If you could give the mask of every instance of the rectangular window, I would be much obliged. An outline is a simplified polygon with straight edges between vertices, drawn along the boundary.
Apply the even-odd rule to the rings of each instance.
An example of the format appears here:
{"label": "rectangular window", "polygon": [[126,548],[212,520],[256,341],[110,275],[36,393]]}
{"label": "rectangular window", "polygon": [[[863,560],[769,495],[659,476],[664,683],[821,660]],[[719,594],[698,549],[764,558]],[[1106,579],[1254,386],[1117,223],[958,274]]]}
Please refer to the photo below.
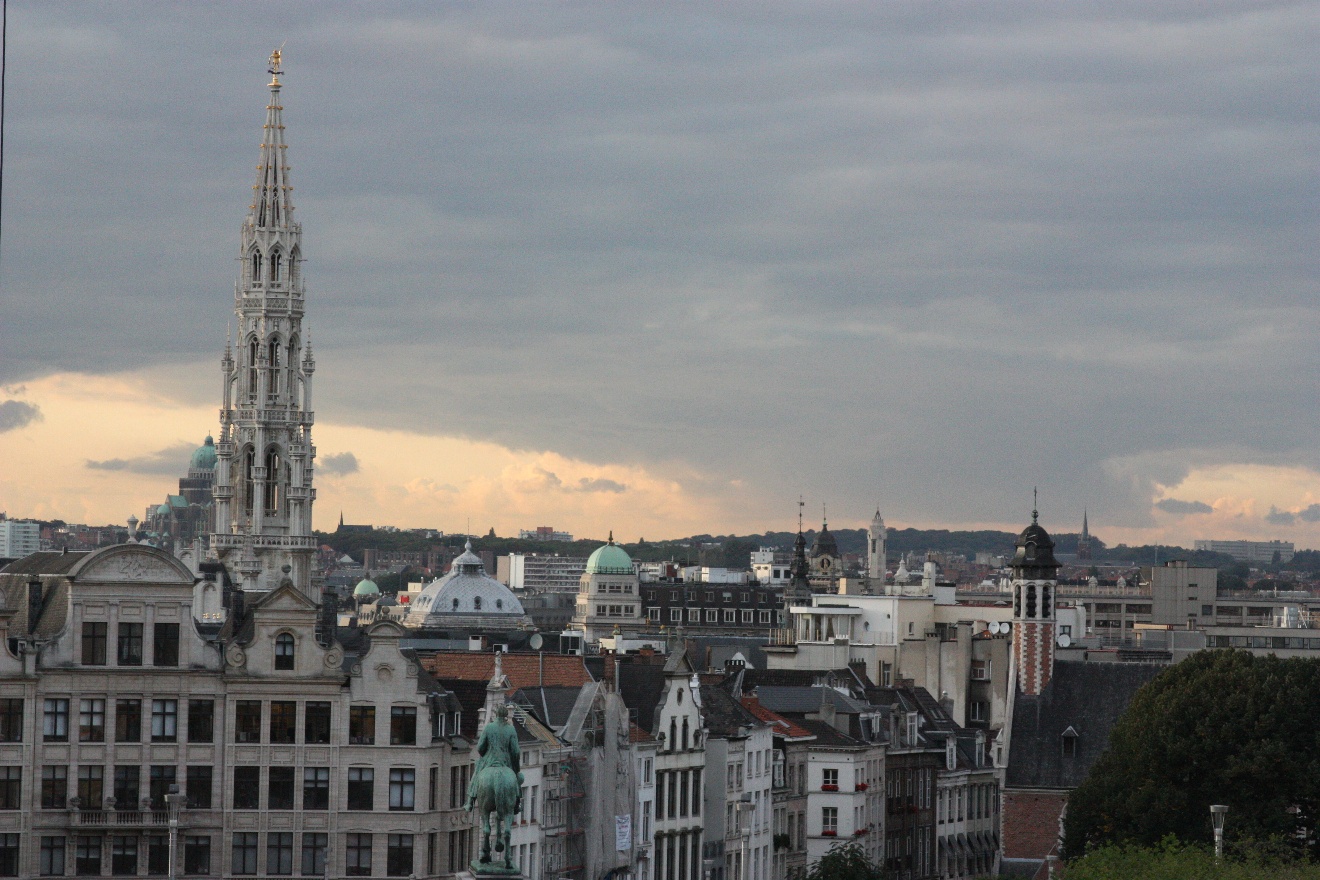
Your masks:
{"label": "rectangular window", "polygon": [[437,809],[438,799],[439,767],[433,766],[429,769],[428,780],[429,784],[428,793],[428,810],[433,811]]}
{"label": "rectangular window", "polygon": [[176,699],[152,699],[152,742],[177,742],[178,703]]}
{"label": "rectangular window", "polygon": [[143,623],[118,623],[117,662],[119,666],[141,666],[143,662]]}
{"label": "rectangular window", "polygon": [[373,768],[349,767],[348,774],[347,809],[352,810],[374,810],[374,772]]}
{"label": "rectangular window", "polygon": [[386,875],[392,877],[407,877],[413,872],[413,834],[389,834],[387,841],[387,858]]}
{"label": "rectangular window", "polygon": [[187,806],[191,809],[209,809],[212,805],[213,777],[213,767],[209,765],[193,765],[186,768],[186,784]]}
{"label": "rectangular window", "polygon": [[22,766],[6,766],[0,768],[0,810],[16,810],[21,809],[21,790]]}
{"label": "rectangular window", "polygon": [[350,706],[349,737],[350,744],[360,744],[369,745],[374,744],[375,736],[375,706]]}
{"label": "rectangular window", "polygon": [[700,608],[688,608],[688,621],[694,623],[700,623],[702,612]]}
{"label": "rectangular window", "polygon": [[138,872],[138,839],[133,836],[125,836],[115,835],[111,841],[111,870],[113,874],[122,875],[136,876]]}
{"label": "rectangular window", "polygon": [[105,700],[101,698],[85,698],[80,700],[79,737],[79,742],[104,742],[105,736]]}
{"label": "rectangular window", "polygon": [[706,623],[717,623],[719,618],[719,613],[718,609],[706,609]]}
{"label": "rectangular window", "polygon": [[235,717],[235,741],[239,743],[259,743],[261,739],[261,701],[240,700],[236,702]]}
{"label": "rectangular window", "polygon": [[2,698],[0,702],[0,742],[22,742],[24,703],[23,698]]}
{"label": "rectangular window", "polygon": [[294,810],[295,772],[295,767],[279,767],[273,766],[268,768],[268,793],[267,810]]}
{"label": "rectangular window", "polygon": [[169,854],[169,838],[165,835],[150,835],[146,837],[147,855],[147,872],[149,876],[165,876],[171,873]]}
{"label": "rectangular window", "polygon": [[351,833],[346,835],[345,859],[346,871],[347,876],[371,876],[372,862],[372,834]]}
{"label": "rectangular window", "polygon": [[40,844],[40,860],[39,871],[42,876],[62,876],[66,873],[65,866],[65,853],[66,845],[65,838],[61,836],[42,836]]}
{"label": "rectangular window", "polygon": [[390,745],[416,745],[416,707],[408,706],[396,706],[391,708],[391,724]]}
{"label": "rectangular window", "polygon": [[214,731],[214,701],[193,699],[188,701],[188,741],[192,743],[213,743]]}
{"label": "rectangular window", "polygon": [[20,835],[7,833],[0,835],[0,877],[19,877]]}
{"label": "rectangular window", "polygon": [[759,624],[771,624],[771,612],[768,610],[761,610],[758,612],[759,618]]}
{"label": "rectangular window", "polygon": [[260,766],[238,766],[234,768],[233,781],[233,809],[260,809]]}
{"label": "rectangular window", "polygon": [[724,609],[723,614],[723,623],[736,623],[736,611],[733,609]]}
{"label": "rectangular window", "polygon": [[185,875],[196,875],[205,876],[211,874],[211,837],[207,835],[188,835],[183,838],[183,851],[184,861],[183,870]]}
{"label": "rectangular window", "polygon": [[327,702],[309,702],[305,704],[304,725],[304,742],[308,744],[330,744],[331,720],[331,704]]}
{"label": "rectangular window", "polygon": [[670,622],[677,623],[682,622],[682,609],[678,608],[670,608]]}
{"label": "rectangular window", "polygon": [[328,835],[324,833],[302,833],[301,860],[301,875],[308,877],[321,877],[326,875],[326,860],[328,845]]}
{"label": "rectangular window", "polygon": [[140,742],[142,723],[140,699],[120,699],[116,700],[115,738],[116,742]]}
{"label": "rectangular window", "polygon": [[107,662],[108,623],[104,622],[84,622],[82,628],[81,661],[83,665],[104,666]]}
{"label": "rectangular window", "polygon": [[269,742],[274,743],[294,743],[296,739],[296,729],[297,703],[292,701],[272,701],[270,705],[270,735]]}
{"label": "rectangular window", "polygon": [[293,832],[267,832],[267,855],[266,874],[271,875],[290,875],[293,871]]}
{"label": "rectangular window", "polygon": [[68,742],[69,706],[69,700],[65,698],[46,698],[44,702],[43,727],[43,739],[47,742]]}
{"label": "rectangular window", "polygon": [[152,765],[149,770],[150,775],[149,780],[152,809],[160,811],[166,809],[167,805],[165,797],[177,783],[177,768],[173,765]]}
{"label": "rectangular window", "polygon": [[180,627],[178,623],[155,623],[153,629],[153,665],[160,667],[177,667],[179,663]]}
{"label": "rectangular window", "polygon": [[76,839],[75,873],[80,876],[99,876],[101,872],[102,839],[97,836],[80,835]]}
{"label": "rectangular window", "polygon": [[972,701],[970,704],[969,720],[973,721],[984,722],[989,720],[989,703],[984,701]]}
{"label": "rectangular window", "polygon": [[648,621],[656,623],[660,622],[660,609],[653,607],[647,609],[647,615]]}
{"label": "rectangular window", "polygon": [[753,610],[745,609],[741,611],[741,622],[744,624],[753,624]]}
{"label": "rectangular window", "polygon": [[97,765],[80,765],[78,771],[78,794],[80,809],[85,810],[102,810],[104,799],[104,767]]}
{"label": "rectangular window", "polygon": [[231,870],[234,875],[255,875],[258,870],[258,834],[254,832],[235,832],[232,837],[232,851]]}
{"label": "rectangular window", "polygon": [[138,807],[140,794],[140,768],[136,766],[116,766],[114,780],[114,795],[117,811],[124,812],[136,811]]}
{"label": "rectangular window", "polygon": [[65,809],[68,795],[67,765],[47,765],[42,768],[41,803],[43,809]]}
{"label": "rectangular window", "polygon": [[389,810],[394,811],[410,811],[414,809],[415,799],[415,770],[411,768],[391,768],[389,780]]}
{"label": "rectangular window", "polygon": [[302,809],[307,810],[329,810],[329,767],[305,767],[304,772],[303,799]]}
{"label": "rectangular window", "polygon": [[839,782],[839,770],[836,768],[827,768],[822,771],[822,780],[823,786],[832,786],[837,789]]}
{"label": "rectangular window", "polygon": [[822,830],[823,834],[828,835],[837,834],[838,818],[838,810],[834,807],[824,807],[822,810]]}
{"label": "rectangular window", "polygon": [[988,681],[991,677],[991,663],[990,659],[983,659],[981,660],[973,659],[971,663],[971,680]]}

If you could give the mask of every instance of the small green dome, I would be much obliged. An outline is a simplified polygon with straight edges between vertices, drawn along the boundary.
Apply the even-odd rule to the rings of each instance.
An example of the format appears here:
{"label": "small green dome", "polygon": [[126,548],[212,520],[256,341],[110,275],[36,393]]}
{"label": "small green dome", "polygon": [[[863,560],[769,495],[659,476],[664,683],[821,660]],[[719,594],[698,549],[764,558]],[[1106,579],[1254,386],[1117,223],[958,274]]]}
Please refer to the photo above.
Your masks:
{"label": "small green dome", "polygon": [[624,550],[613,542],[611,533],[609,542],[592,553],[587,562],[585,571],[587,575],[596,574],[631,575],[635,573],[632,560]]}
{"label": "small green dome", "polygon": [[161,516],[169,516],[171,513],[171,509],[170,505],[166,503],[167,504],[162,504],[157,508],[156,513]]}
{"label": "small green dome", "polygon": [[355,597],[359,597],[379,595],[380,592],[378,586],[371,579],[365,578],[356,585],[353,594]]}
{"label": "small green dome", "polygon": [[190,469],[212,470],[216,467],[217,456],[212,436],[208,435],[202,446],[195,450],[191,457]]}

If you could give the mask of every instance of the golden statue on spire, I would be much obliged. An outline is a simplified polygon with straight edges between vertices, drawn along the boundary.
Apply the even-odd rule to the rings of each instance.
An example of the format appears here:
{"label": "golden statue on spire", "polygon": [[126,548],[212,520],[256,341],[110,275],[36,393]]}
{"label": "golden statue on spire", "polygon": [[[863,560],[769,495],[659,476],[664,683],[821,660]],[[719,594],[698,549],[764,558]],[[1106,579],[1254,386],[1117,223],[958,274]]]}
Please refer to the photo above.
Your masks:
{"label": "golden statue on spire", "polygon": [[272,79],[271,86],[279,86],[278,76],[282,74],[282,46],[274,50],[270,56],[268,72],[272,74]]}

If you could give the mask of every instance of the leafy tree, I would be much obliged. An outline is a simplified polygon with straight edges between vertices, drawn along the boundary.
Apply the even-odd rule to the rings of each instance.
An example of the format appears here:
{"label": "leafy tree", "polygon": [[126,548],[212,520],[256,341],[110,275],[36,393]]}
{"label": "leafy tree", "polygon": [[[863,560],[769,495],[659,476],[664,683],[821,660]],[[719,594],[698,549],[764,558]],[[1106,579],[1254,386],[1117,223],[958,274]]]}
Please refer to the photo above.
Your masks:
{"label": "leafy tree", "polygon": [[1067,880],[1183,880],[1190,877],[1199,880],[1320,880],[1320,866],[1296,859],[1269,847],[1227,852],[1224,859],[1216,861],[1211,848],[1182,845],[1174,838],[1168,838],[1155,847],[1117,846],[1102,847],[1069,864],[1066,873]]}
{"label": "leafy tree", "polygon": [[1209,805],[1221,802],[1230,806],[1226,831],[1229,840],[1287,839],[1312,858],[1317,854],[1313,829],[1320,804],[1320,734],[1314,722],[1320,715],[1320,659],[1258,657],[1243,651],[1203,651],[1164,672],[1139,691],[1111,733],[1109,747],[1070,798],[1065,823],[1065,851],[1071,860],[1107,844],[1154,846],[1170,834],[1181,840],[1212,840]]}
{"label": "leafy tree", "polygon": [[862,847],[854,841],[833,846],[819,861],[812,865],[804,880],[882,880],[883,874],[880,868],[868,860]]}

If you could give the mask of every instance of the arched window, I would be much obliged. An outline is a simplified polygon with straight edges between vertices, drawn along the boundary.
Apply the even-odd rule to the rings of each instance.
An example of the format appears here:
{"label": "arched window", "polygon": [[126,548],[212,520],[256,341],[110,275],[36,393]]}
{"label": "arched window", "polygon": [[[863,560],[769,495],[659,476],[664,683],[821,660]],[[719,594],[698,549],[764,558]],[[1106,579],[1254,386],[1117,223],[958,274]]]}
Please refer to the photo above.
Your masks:
{"label": "arched window", "polygon": [[291,289],[298,280],[300,253],[296,246],[290,253],[288,261],[288,275]]}
{"label": "arched window", "polygon": [[502,610],[503,606],[502,599],[496,599],[495,605],[497,610]]}
{"label": "arched window", "polygon": [[293,636],[288,633],[280,633],[275,640],[275,654],[274,667],[278,670],[294,670],[295,644]]}
{"label": "arched window", "polygon": [[473,606],[475,611],[480,611],[482,607],[482,600],[480,596],[478,596],[473,598]]}
{"label": "arched window", "polygon": [[252,269],[251,276],[253,282],[259,285],[262,279],[262,258],[260,252],[254,251],[251,258]]}
{"label": "arched window", "polygon": [[455,598],[452,601],[452,607],[454,611],[457,611],[459,607],[459,599]]}
{"label": "arched window", "polygon": [[268,352],[269,366],[273,368],[279,367],[281,362],[280,355],[280,346],[277,338],[272,338],[268,344]]}
{"label": "arched window", "polygon": [[251,397],[257,394],[257,365],[258,348],[257,341],[254,339],[250,341],[248,355],[248,392]]}
{"label": "arched window", "polygon": [[244,451],[242,458],[242,491],[243,509],[246,515],[250,517],[253,511],[253,482],[254,452],[250,447]]}
{"label": "arched window", "polygon": [[267,514],[274,514],[278,512],[281,499],[280,487],[281,483],[281,463],[277,450],[273,448],[267,452],[265,460],[266,470],[264,509]]}
{"label": "arched window", "polygon": [[277,284],[281,279],[281,267],[282,261],[280,252],[276,250],[272,252],[270,259],[270,281]]}

